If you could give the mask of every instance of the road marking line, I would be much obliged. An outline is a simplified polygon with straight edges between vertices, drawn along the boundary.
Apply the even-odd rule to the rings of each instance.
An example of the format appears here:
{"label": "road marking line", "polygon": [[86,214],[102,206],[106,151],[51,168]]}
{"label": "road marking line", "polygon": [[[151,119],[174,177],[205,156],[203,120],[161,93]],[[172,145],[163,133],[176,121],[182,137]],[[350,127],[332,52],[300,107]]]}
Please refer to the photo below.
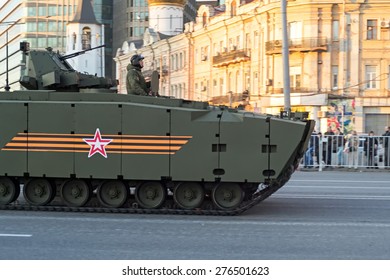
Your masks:
{"label": "road marking line", "polygon": [[356,195],[316,195],[306,194],[308,195],[302,194],[275,194],[271,197],[276,198],[300,198],[307,199],[305,198],[312,199],[328,199],[343,200],[347,199],[356,200],[390,200],[390,196],[372,196],[360,195],[362,196]]}
{"label": "road marking line", "polygon": [[30,234],[0,234],[0,237],[32,237],[32,235]]}
{"label": "road marking line", "polygon": [[[286,187],[291,188],[309,188],[316,189],[320,188],[335,189],[371,189],[369,190],[376,189],[384,189],[388,190],[390,189],[387,185],[385,186],[355,186],[335,185],[332,186],[328,185],[295,185],[289,184],[287,183],[284,188]],[[389,182],[386,183],[389,184]]]}
{"label": "road marking line", "polygon": [[330,180],[326,179],[322,180],[318,179],[319,180],[311,179],[290,179],[289,182],[328,182],[345,183],[384,183],[388,184],[390,182],[388,181],[383,181],[371,180],[367,181],[359,180],[361,181],[345,180]]}

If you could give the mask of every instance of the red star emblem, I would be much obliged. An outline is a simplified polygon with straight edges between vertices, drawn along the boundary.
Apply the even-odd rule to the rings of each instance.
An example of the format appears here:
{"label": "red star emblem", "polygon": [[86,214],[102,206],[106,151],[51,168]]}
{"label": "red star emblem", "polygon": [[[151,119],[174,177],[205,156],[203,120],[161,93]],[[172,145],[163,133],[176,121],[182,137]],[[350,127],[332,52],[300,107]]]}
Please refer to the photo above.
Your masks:
{"label": "red star emblem", "polygon": [[102,139],[99,128],[97,128],[95,134],[93,138],[88,138],[90,139],[84,138],[83,137],[83,141],[87,143],[90,147],[88,158],[92,157],[94,154],[98,153],[102,155],[103,157],[107,158],[107,154],[105,148],[105,146],[112,142],[114,140],[112,139]]}

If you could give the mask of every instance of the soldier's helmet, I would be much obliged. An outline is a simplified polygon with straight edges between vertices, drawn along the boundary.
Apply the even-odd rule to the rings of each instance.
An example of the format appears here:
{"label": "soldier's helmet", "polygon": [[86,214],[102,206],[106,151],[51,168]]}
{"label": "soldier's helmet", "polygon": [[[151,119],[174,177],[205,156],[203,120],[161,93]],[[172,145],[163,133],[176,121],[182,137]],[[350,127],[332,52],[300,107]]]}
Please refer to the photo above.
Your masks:
{"label": "soldier's helmet", "polygon": [[138,66],[140,65],[140,61],[144,59],[144,57],[143,56],[139,54],[136,54],[132,56],[130,60],[131,64],[134,66]]}

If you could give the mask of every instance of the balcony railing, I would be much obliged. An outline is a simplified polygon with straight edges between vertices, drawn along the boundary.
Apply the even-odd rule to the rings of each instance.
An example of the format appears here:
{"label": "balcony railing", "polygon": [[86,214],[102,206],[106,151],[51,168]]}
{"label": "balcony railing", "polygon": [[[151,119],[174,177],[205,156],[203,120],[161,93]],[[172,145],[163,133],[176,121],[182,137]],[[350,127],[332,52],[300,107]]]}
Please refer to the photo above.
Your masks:
{"label": "balcony railing", "polygon": [[232,105],[238,103],[244,105],[248,104],[249,98],[250,98],[249,95],[248,91],[244,91],[243,93],[234,93],[230,92],[226,94],[228,95],[215,96],[213,97],[209,100],[210,102],[211,103],[215,105]]}
{"label": "balcony railing", "polygon": [[[307,93],[318,92],[318,89],[314,88],[298,87],[290,87],[290,92],[293,93]],[[272,93],[279,94],[284,92],[284,88],[275,88],[277,87],[273,88]]]}
{"label": "balcony railing", "polygon": [[213,56],[213,66],[216,67],[223,67],[228,65],[231,64],[239,63],[243,61],[247,61],[250,60],[250,49],[232,49],[232,50],[224,52],[219,53],[215,56]]}
{"label": "balcony railing", "polygon": [[[306,52],[315,51],[319,52],[323,51],[327,51],[327,38],[319,37],[310,37],[306,38],[294,39],[289,40],[289,52]],[[274,40],[266,42],[266,54],[270,55],[273,54],[278,54],[282,52],[282,40]]]}

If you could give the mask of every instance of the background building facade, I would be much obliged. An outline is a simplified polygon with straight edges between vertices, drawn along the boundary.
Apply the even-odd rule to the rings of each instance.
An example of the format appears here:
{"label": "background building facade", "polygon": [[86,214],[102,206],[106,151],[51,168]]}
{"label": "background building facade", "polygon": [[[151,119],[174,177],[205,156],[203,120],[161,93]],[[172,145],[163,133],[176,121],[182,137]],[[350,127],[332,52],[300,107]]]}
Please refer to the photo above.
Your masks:
{"label": "background building facade", "polygon": [[[76,0],[42,0],[38,1],[13,0],[0,3],[0,89],[4,89],[5,85],[6,75],[8,73],[11,90],[21,89],[21,87],[18,82],[20,75],[20,69],[21,54],[17,52],[21,41],[28,41],[30,44],[30,48],[42,48],[51,47],[61,53],[65,53],[66,49],[67,35],[66,31],[67,23],[73,20],[77,7],[82,1]],[[112,72],[112,1],[100,0],[92,1],[95,14],[97,21],[104,24],[106,49],[104,49],[105,61],[105,74],[111,78]],[[7,48],[8,50],[8,68],[6,66]]]}
{"label": "background building facade", "polygon": [[[104,24],[104,42],[106,46],[106,75],[110,77],[108,68],[112,61],[110,43],[113,47],[121,93],[129,57],[135,53],[147,53],[145,73],[158,69],[161,77],[160,86],[162,94],[220,104],[245,107],[258,112],[277,114],[284,105],[282,65],[282,33],[280,1],[272,0],[229,0],[218,6],[202,4],[192,22],[185,18],[190,3],[194,8],[198,3],[182,1],[153,1],[153,3],[184,4],[182,24],[186,22],[184,32],[182,26],[172,26],[171,33],[164,34],[148,25],[151,21],[147,3],[140,0],[126,1],[93,0],[93,6],[97,21]],[[317,129],[324,130],[329,126],[342,128],[345,132],[355,129],[362,133],[373,129],[378,135],[390,121],[390,53],[390,19],[387,13],[390,3],[384,0],[330,1],[318,1],[297,0],[288,2],[287,14],[289,37],[289,49],[291,100],[292,110],[309,110],[311,118],[317,120]],[[20,40],[28,40],[32,48],[51,47],[65,53],[66,35],[66,24],[73,19],[78,0],[34,1],[11,0],[0,4],[0,89],[4,89],[7,72],[11,89],[18,89],[20,58],[17,54]],[[116,38],[110,37],[110,20],[113,16]]]}
{"label": "background building facade", "polygon": [[[386,12],[390,7],[389,1],[313,1],[297,0],[288,2],[287,17],[288,23],[291,100],[292,110],[306,110],[310,112],[310,117],[317,120],[317,130],[325,131],[327,127],[340,128],[347,132],[355,128],[360,134],[372,130],[378,134],[382,132],[384,126],[390,124],[390,77],[390,54],[386,51],[390,46],[390,19]],[[284,105],[283,87],[282,32],[280,1],[248,1],[228,0],[221,6],[204,5],[199,8],[196,21],[188,23],[184,32],[189,39],[188,49],[189,53],[189,84],[184,95],[196,100],[203,100],[218,104],[237,106],[241,105],[253,110],[264,113],[278,114]],[[144,52],[142,48],[129,50],[131,52]],[[174,73],[170,68],[166,80]],[[175,91],[167,95],[176,95]]]}

